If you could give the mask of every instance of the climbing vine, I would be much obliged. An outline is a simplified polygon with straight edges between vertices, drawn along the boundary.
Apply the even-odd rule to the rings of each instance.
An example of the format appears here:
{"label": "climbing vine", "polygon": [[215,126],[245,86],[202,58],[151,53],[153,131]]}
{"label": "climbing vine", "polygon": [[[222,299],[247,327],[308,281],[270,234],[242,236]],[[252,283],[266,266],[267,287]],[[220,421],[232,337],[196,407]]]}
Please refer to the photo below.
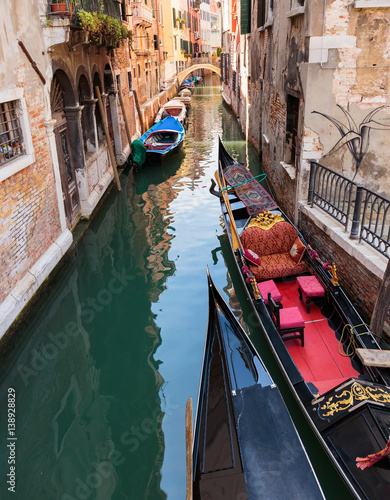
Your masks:
{"label": "climbing vine", "polygon": [[128,39],[128,40],[132,41],[132,32],[129,30],[116,19],[101,12],[89,12],[82,10],[78,12],[81,27],[89,34],[89,44],[105,45],[108,47],[117,48],[122,40]]}

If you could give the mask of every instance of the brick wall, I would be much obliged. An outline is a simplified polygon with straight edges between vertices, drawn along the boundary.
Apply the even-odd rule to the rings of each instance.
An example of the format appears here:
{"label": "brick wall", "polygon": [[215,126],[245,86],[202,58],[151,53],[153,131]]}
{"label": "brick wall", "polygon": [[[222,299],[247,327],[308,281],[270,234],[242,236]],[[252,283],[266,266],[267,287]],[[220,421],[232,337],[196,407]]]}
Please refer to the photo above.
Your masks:
{"label": "brick wall", "polygon": [[[302,214],[300,220],[300,228],[310,244],[318,253],[322,260],[328,262],[335,262],[340,283],[343,289],[368,325],[377,299],[381,282],[379,278],[365,268],[354,258],[333,242],[329,236],[319,228],[306,216]],[[386,324],[386,331],[390,331],[390,316],[388,313]]]}
{"label": "brick wall", "polygon": [[60,223],[54,177],[49,144],[44,123],[44,114],[43,99],[41,87],[35,87],[34,94],[28,96],[28,89],[25,85],[25,96],[29,114],[35,158],[35,163],[4,180],[0,185],[0,274],[1,278],[0,297],[0,303],[6,297],[33,264],[42,256],[61,233]]}

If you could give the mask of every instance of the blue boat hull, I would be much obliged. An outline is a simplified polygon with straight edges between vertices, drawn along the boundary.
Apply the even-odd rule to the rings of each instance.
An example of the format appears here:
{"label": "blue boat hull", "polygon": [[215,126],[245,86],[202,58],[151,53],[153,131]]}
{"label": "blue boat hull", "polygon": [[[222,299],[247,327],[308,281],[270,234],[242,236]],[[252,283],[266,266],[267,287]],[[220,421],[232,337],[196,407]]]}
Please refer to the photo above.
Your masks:
{"label": "blue boat hull", "polygon": [[140,141],[144,144],[147,149],[146,156],[147,163],[154,164],[159,164],[176,152],[181,148],[185,134],[183,126],[178,120],[173,117],[167,117],[156,124],[141,136]]}

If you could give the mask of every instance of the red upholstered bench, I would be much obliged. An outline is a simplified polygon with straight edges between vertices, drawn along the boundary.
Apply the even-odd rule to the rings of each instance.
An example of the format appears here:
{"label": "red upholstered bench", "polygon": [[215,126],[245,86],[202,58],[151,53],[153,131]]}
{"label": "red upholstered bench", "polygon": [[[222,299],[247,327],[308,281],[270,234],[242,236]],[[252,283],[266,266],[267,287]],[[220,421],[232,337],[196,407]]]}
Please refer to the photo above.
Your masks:
{"label": "red upholstered bench", "polygon": [[302,276],[297,278],[298,288],[300,299],[304,301],[306,305],[307,311],[310,314],[310,302],[316,298],[320,298],[325,296],[325,290],[321,284],[315,276]]}
{"label": "red upholstered bench", "polygon": [[263,298],[266,305],[268,305],[268,293],[272,293],[271,294],[272,299],[276,302],[280,302],[282,300],[282,296],[279,291],[274,281],[272,280],[261,282],[256,284]]}
{"label": "red upholstered bench", "polygon": [[256,253],[258,258],[258,263],[249,260],[249,267],[258,282],[275,278],[301,274],[307,270],[306,266],[304,262],[296,262],[291,255],[291,250],[298,236],[296,230],[289,222],[283,221],[275,224],[271,229],[265,230],[258,227],[249,227],[244,230],[241,236],[241,240],[243,247]]}

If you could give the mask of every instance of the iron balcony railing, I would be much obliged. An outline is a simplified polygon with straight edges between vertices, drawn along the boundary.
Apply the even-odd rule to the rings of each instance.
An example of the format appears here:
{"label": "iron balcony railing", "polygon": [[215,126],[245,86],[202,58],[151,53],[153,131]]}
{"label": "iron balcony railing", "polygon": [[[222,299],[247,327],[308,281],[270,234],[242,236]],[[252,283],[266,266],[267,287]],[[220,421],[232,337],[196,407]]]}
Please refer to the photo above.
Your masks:
{"label": "iron balcony railing", "polygon": [[78,11],[83,10],[90,12],[98,12],[102,11],[106,14],[118,20],[122,19],[121,3],[114,0],[48,0],[50,14],[55,14],[66,15],[73,14]]}
{"label": "iron balcony railing", "polygon": [[366,188],[361,184],[356,183],[316,162],[311,161],[308,202],[316,205],[335,219],[344,226],[347,233],[351,224],[350,239],[359,239],[359,242],[363,240],[383,255],[390,259],[390,200]]}

